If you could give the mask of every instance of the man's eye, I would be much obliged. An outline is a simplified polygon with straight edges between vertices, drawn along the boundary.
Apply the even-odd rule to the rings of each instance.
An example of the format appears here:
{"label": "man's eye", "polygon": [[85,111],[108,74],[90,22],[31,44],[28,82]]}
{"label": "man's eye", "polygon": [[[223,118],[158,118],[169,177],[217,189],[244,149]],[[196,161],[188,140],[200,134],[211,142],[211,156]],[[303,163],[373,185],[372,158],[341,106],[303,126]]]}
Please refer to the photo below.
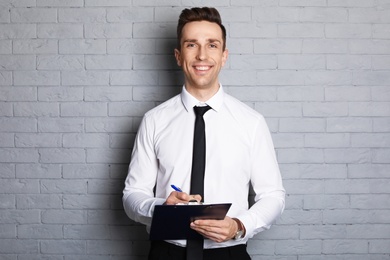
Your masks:
{"label": "man's eye", "polygon": [[212,48],[216,48],[219,47],[215,44],[210,44],[210,47]]}
{"label": "man's eye", "polygon": [[188,46],[187,47],[191,48],[196,46],[194,45],[196,44],[190,43],[186,45]]}

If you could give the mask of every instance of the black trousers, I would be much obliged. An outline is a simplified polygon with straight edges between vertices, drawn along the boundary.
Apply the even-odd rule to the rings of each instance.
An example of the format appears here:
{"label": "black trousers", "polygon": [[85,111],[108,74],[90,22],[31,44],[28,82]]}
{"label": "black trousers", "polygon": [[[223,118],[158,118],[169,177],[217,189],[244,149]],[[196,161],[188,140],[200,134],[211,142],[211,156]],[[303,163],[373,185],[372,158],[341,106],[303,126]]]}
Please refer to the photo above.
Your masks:
{"label": "black trousers", "polygon": [[[148,260],[186,260],[186,248],[174,245],[170,243],[163,241],[152,241],[151,246],[149,253]],[[246,249],[246,245],[239,245],[235,246],[222,248],[210,249],[204,249],[204,260],[217,260],[221,259],[226,260],[249,260],[251,259]]]}

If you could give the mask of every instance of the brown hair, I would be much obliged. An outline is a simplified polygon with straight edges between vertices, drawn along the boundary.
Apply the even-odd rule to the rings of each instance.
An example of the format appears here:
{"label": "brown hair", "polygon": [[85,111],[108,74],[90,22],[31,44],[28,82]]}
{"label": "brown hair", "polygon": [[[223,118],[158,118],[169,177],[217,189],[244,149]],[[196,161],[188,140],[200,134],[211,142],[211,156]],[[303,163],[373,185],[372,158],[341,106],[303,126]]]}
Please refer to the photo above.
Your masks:
{"label": "brown hair", "polygon": [[190,22],[199,21],[206,21],[218,24],[222,30],[223,48],[224,51],[226,47],[226,30],[223,24],[222,25],[222,20],[220,15],[216,8],[208,7],[204,7],[200,8],[198,7],[188,9],[184,9],[181,14],[178,21],[177,32],[177,43],[179,51],[181,47],[182,30],[185,25]]}

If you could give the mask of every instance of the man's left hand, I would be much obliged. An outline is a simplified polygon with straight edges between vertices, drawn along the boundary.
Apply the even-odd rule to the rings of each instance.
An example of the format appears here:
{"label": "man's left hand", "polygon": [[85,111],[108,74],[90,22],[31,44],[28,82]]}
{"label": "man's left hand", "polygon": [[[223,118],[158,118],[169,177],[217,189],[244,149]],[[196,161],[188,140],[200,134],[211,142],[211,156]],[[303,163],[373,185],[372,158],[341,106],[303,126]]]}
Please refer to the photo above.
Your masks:
{"label": "man's left hand", "polygon": [[205,237],[219,243],[227,241],[235,237],[238,227],[237,223],[230,217],[226,216],[224,220],[196,220],[190,224],[192,229],[196,231]]}

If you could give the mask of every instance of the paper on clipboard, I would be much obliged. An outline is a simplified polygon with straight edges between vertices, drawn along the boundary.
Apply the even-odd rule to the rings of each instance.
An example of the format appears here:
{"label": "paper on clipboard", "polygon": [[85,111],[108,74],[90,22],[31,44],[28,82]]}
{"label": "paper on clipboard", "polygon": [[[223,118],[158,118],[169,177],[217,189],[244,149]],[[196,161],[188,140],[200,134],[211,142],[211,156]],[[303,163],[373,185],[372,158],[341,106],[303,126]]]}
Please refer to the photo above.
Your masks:
{"label": "paper on clipboard", "polygon": [[190,228],[190,223],[195,220],[200,219],[215,219],[219,220],[224,219],[232,203],[222,203],[220,204],[211,204],[189,205],[155,205],[150,232],[150,240],[164,240],[189,239],[200,239],[202,236]]}

